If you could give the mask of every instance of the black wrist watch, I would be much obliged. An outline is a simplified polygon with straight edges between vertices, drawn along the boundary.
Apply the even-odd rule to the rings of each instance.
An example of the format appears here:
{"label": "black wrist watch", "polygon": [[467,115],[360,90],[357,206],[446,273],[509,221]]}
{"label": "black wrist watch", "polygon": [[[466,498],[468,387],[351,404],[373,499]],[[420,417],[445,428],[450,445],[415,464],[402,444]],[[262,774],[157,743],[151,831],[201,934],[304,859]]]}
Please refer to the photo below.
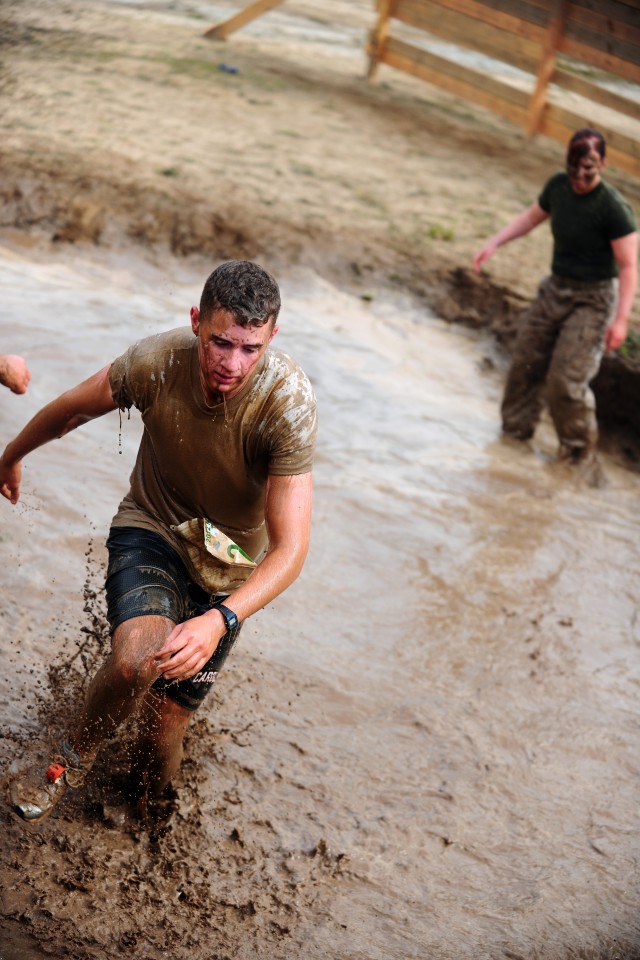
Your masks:
{"label": "black wrist watch", "polygon": [[215,607],[221,614],[225,621],[227,632],[232,637],[238,629],[240,624],[237,615],[232,610],[221,603],[217,603]]}

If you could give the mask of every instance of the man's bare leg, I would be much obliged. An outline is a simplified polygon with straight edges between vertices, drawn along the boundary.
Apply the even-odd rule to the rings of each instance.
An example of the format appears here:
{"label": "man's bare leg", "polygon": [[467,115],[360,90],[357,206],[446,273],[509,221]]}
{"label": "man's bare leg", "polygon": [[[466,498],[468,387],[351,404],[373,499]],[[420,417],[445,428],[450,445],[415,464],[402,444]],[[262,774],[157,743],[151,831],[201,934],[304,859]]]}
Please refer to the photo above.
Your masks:
{"label": "man's bare leg", "polygon": [[150,689],[137,716],[138,728],[138,736],[132,750],[131,779],[138,797],[142,799],[142,814],[147,800],[153,802],[159,799],[179,768],[183,757],[183,741],[192,713],[165,695]]}
{"label": "man's bare leg", "polygon": [[125,621],[114,631],[111,653],[90,684],[83,709],[71,738],[73,746],[81,756],[94,756],[102,742],[113,734],[117,727],[139,707],[151,685],[158,677],[158,670],[153,657],[164,644],[174,626],[172,620],[159,616],[142,616]]}
{"label": "man's bare leg", "polygon": [[11,785],[11,798],[14,811],[25,821],[36,824],[48,816],[69,787],[81,787],[102,741],[113,734],[118,725],[139,707],[149,688],[158,676],[158,668],[153,659],[155,652],[163,646],[174,625],[169,619],[158,616],[143,616],[126,621],[117,628],[112,639],[112,652],[92,681],[79,719],[71,738],[60,743],[59,752],[44,773],[40,773],[35,780],[29,776],[18,779]]}

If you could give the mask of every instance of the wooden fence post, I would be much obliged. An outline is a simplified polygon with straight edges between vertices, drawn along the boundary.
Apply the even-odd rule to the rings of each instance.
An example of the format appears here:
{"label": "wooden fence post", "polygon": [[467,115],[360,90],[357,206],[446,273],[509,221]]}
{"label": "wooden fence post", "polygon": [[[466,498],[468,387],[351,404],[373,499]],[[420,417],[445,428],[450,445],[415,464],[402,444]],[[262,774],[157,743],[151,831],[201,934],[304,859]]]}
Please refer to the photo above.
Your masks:
{"label": "wooden fence post", "polygon": [[224,39],[231,33],[239,29],[251,21],[269,10],[282,4],[285,0],[258,0],[228,20],[214,26],[207,30],[202,36],[209,38]]}
{"label": "wooden fence post", "polygon": [[369,40],[369,65],[367,75],[367,80],[372,80],[379,64],[381,54],[389,28],[389,20],[393,14],[394,10],[397,5],[398,0],[378,0],[377,5],[378,15],[375,27],[372,29]]}
{"label": "wooden fence post", "polygon": [[552,78],[555,71],[556,55],[564,29],[569,0],[556,0],[550,10],[550,19],[545,39],[542,57],[537,75],[536,86],[529,105],[526,133],[528,139],[540,130],[547,97],[547,87]]}

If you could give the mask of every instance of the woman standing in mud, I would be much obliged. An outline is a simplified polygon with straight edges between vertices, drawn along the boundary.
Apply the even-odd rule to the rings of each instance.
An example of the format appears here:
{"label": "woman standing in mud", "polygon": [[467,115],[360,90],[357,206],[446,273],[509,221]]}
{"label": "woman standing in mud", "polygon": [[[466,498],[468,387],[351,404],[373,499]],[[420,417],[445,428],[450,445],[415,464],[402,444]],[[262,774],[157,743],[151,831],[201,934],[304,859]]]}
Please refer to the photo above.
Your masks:
{"label": "woman standing in mud", "polygon": [[638,233],[633,212],[620,193],[601,178],[606,161],[606,142],[598,131],[588,128],[577,131],[569,141],[565,171],[555,173],[547,182],[537,200],[489,240],[475,256],[472,264],[477,273],[498,247],[525,235],[550,217],[554,242],[551,275],[544,279],[520,329],[515,346],[501,407],[503,431],[507,436],[526,441],[532,437],[543,406],[545,385],[551,415],[560,442],[559,457],[569,463],[597,467],[595,451],[598,435],[594,396],[588,385],[598,371],[604,350],[615,350],[626,340],[627,323],[637,286]]}

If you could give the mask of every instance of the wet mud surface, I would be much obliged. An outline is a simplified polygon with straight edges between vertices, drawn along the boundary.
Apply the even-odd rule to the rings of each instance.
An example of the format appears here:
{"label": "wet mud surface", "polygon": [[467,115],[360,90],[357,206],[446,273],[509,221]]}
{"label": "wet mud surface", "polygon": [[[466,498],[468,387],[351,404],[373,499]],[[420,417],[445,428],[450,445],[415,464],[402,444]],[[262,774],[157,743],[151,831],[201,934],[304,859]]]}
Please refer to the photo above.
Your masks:
{"label": "wet mud surface", "polygon": [[[592,491],[558,469],[552,427],[544,422],[530,447],[500,444],[496,419],[503,372],[492,339],[427,316],[418,302],[383,295],[367,303],[306,270],[281,277],[285,307],[278,345],[298,358],[315,384],[321,411],[312,551],[299,582],[249,623],[190,734],[169,822],[139,824],[127,803],[127,752],[134,726],[107,744],[85,791],[67,795],[53,817],[33,834],[0,807],[3,958],[67,956],[91,960],[120,952],[143,957],[405,958],[410,957],[632,958],[637,955],[638,755],[637,477],[618,457],[602,454],[609,486]],[[25,762],[44,761],[49,745],[64,728],[105,648],[102,587],[106,530],[132,465],[140,424],[113,415],[94,422],[28,458],[23,500],[2,514],[2,782]],[[179,324],[200,285],[201,264],[166,260],[161,268],[137,258],[6,247],[2,249],[5,317],[19,317],[25,297],[37,317],[17,342],[32,349],[33,381],[24,397],[3,396],[0,421],[4,435],[65,382],[72,382],[129,342],[132,318],[141,332]],[[85,318],[82,341],[68,342],[79,318]]]}

